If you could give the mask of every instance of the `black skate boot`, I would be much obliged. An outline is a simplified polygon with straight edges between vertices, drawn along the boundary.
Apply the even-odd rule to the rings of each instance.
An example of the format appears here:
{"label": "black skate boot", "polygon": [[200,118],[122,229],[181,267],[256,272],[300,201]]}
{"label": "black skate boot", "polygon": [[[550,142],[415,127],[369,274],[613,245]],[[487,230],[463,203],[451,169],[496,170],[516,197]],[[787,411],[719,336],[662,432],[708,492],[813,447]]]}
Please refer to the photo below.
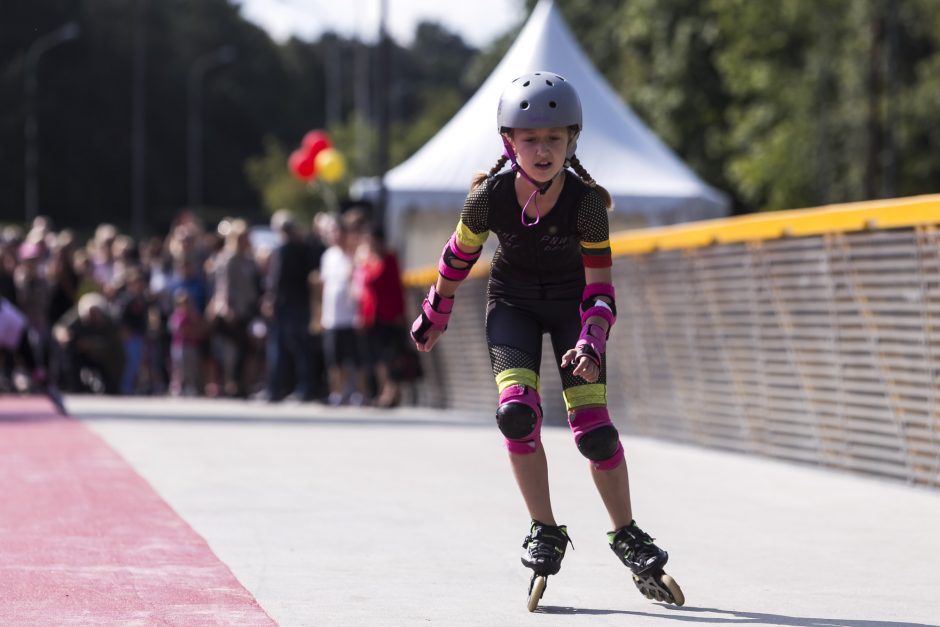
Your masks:
{"label": "black skate boot", "polygon": [[608,541],[612,550],[620,559],[636,575],[640,576],[655,568],[661,569],[666,563],[668,559],[668,553],[655,545],[652,538],[644,532],[632,520],[631,524],[613,532],[608,532]]}
{"label": "black skate boot", "polygon": [[549,525],[533,520],[530,530],[523,543],[524,552],[521,559],[523,565],[533,570],[532,577],[530,581],[528,602],[527,606],[530,612],[535,611],[547,585],[548,576],[557,574],[560,569],[562,560],[565,554],[567,544],[571,542],[565,526],[557,526]]}
{"label": "black skate boot", "polygon": [[533,570],[534,574],[546,576],[557,574],[565,554],[566,547],[570,540],[565,526],[554,526],[541,523],[533,520],[530,530],[523,543],[524,552],[521,559],[524,566]]}
{"label": "black skate boot", "polygon": [[631,569],[635,585],[644,596],[651,599],[675,604],[680,606],[684,604],[684,595],[675,580],[664,572],[663,568],[668,560],[668,553],[655,545],[652,538],[632,521],[629,525],[608,533],[608,541],[612,550],[624,564]]}

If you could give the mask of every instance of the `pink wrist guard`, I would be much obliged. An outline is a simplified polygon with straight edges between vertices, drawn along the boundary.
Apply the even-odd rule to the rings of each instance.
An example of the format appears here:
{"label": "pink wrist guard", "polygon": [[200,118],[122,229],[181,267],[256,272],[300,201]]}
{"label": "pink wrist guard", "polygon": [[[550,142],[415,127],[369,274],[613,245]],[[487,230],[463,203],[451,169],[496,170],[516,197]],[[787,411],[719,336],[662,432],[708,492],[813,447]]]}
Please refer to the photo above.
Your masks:
{"label": "pink wrist guard", "polygon": [[577,351],[576,360],[585,355],[599,366],[601,365],[601,356],[606,352],[606,335],[601,327],[595,324],[588,324],[583,327],[578,341],[575,346]]}
{"label": "pink wrist guard", "polygon": [[421,312],[414,322],[411,329],[411,335],[416,342],[422,343],[427,340],[427,332],[433,328],[443,332],[446,328],[454,305],[454,298],[441,296],[432,285],[427,296],[422,303],[422,308]]}

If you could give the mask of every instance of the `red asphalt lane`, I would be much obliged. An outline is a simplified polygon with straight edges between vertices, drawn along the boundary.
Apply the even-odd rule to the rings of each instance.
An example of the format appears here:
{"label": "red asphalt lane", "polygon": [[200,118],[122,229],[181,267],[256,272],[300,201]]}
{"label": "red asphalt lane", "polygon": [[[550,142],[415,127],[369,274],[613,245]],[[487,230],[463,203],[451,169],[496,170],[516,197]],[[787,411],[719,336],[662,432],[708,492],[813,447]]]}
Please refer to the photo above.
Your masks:
{"label": "red asphalt lane", "polygon": [[205,542],[115,451],[77,420],[57,415],[48,399],[34,397],[0,396],[0,626],[88,625],[257,626],[276,625]]}

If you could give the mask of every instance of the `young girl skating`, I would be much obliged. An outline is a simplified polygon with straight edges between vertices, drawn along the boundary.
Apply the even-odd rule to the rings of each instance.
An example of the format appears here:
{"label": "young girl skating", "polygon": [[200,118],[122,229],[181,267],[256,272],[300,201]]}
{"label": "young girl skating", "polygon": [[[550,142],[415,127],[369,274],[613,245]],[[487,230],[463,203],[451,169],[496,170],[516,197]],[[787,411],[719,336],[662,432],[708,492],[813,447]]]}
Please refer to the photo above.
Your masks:
{"label": "young girl skating", "polygon": [[[669,556],[634,522],[623,446],[607,410],[605,354],[606,340],[617,318],[607,212],[612,204],[609,193],[592,179],[576,157],[577,140],[583,125],[579,96],[569,81],[553,72],[541,71],[519,76],[501,93],[496,119],[506,152],[488,172],[475,176],[455,232],[443,248],[437,280],[422,304],[422,312],[412,325],[412,336],[419,351],[430,351],[446,328],[458,286],[469,274],[490,231],[500,240],[490,268],[485,336],[499,393],[496,422],[506,441],[513,472],[532,520],[521,562],[533,571],[528,609],[535,610],[548,576],[558,573],[570,539],[565,525],[558,525],[551,506],[546,457],[539,440],[542,415],[539,391],[542,334],[549,333],[561,377],[569,423],[579,450],[590,462],[590,472],[615,530],[607,534],[611,550],[632,570],[637,587],[648,597],[681,605],[684,601],[680,588],[662,570]],[[508,160],[512,170],[500,172]]]}

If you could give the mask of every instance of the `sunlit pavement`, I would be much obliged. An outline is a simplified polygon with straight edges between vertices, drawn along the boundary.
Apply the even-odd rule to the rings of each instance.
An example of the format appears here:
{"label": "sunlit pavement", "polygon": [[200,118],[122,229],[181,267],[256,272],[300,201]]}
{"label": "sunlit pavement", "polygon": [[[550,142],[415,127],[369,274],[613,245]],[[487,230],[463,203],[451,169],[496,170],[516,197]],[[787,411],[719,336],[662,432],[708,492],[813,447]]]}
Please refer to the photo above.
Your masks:
{"label": "sunlit pavement", "polygon": [[[201,538],[272,619],[282,625],[626,625],[707,624],[846,626],[940,625],[940,493],[828,471],[636,438],[625,438],[637,519],[670,553],[669,572],[681,583],[688,602],[682,609],[653,603],[639,595],[605,541],[608,522],[582,459],[566,429],[546,428],[542,438],[548,452],[556,517],[568,526],[574,544],[559,575],[551,578],[539,612],[530,615],[525,608],[528,573],[518,561],[528,519],[513,482],[499,433],[492,422],[451,412],[406,408],[391,411],[200,400],[72,398],[67,399],[68,410],[120,454]],[[233,624],[220,614],[213,617],[176,615],[173,625]]]}

